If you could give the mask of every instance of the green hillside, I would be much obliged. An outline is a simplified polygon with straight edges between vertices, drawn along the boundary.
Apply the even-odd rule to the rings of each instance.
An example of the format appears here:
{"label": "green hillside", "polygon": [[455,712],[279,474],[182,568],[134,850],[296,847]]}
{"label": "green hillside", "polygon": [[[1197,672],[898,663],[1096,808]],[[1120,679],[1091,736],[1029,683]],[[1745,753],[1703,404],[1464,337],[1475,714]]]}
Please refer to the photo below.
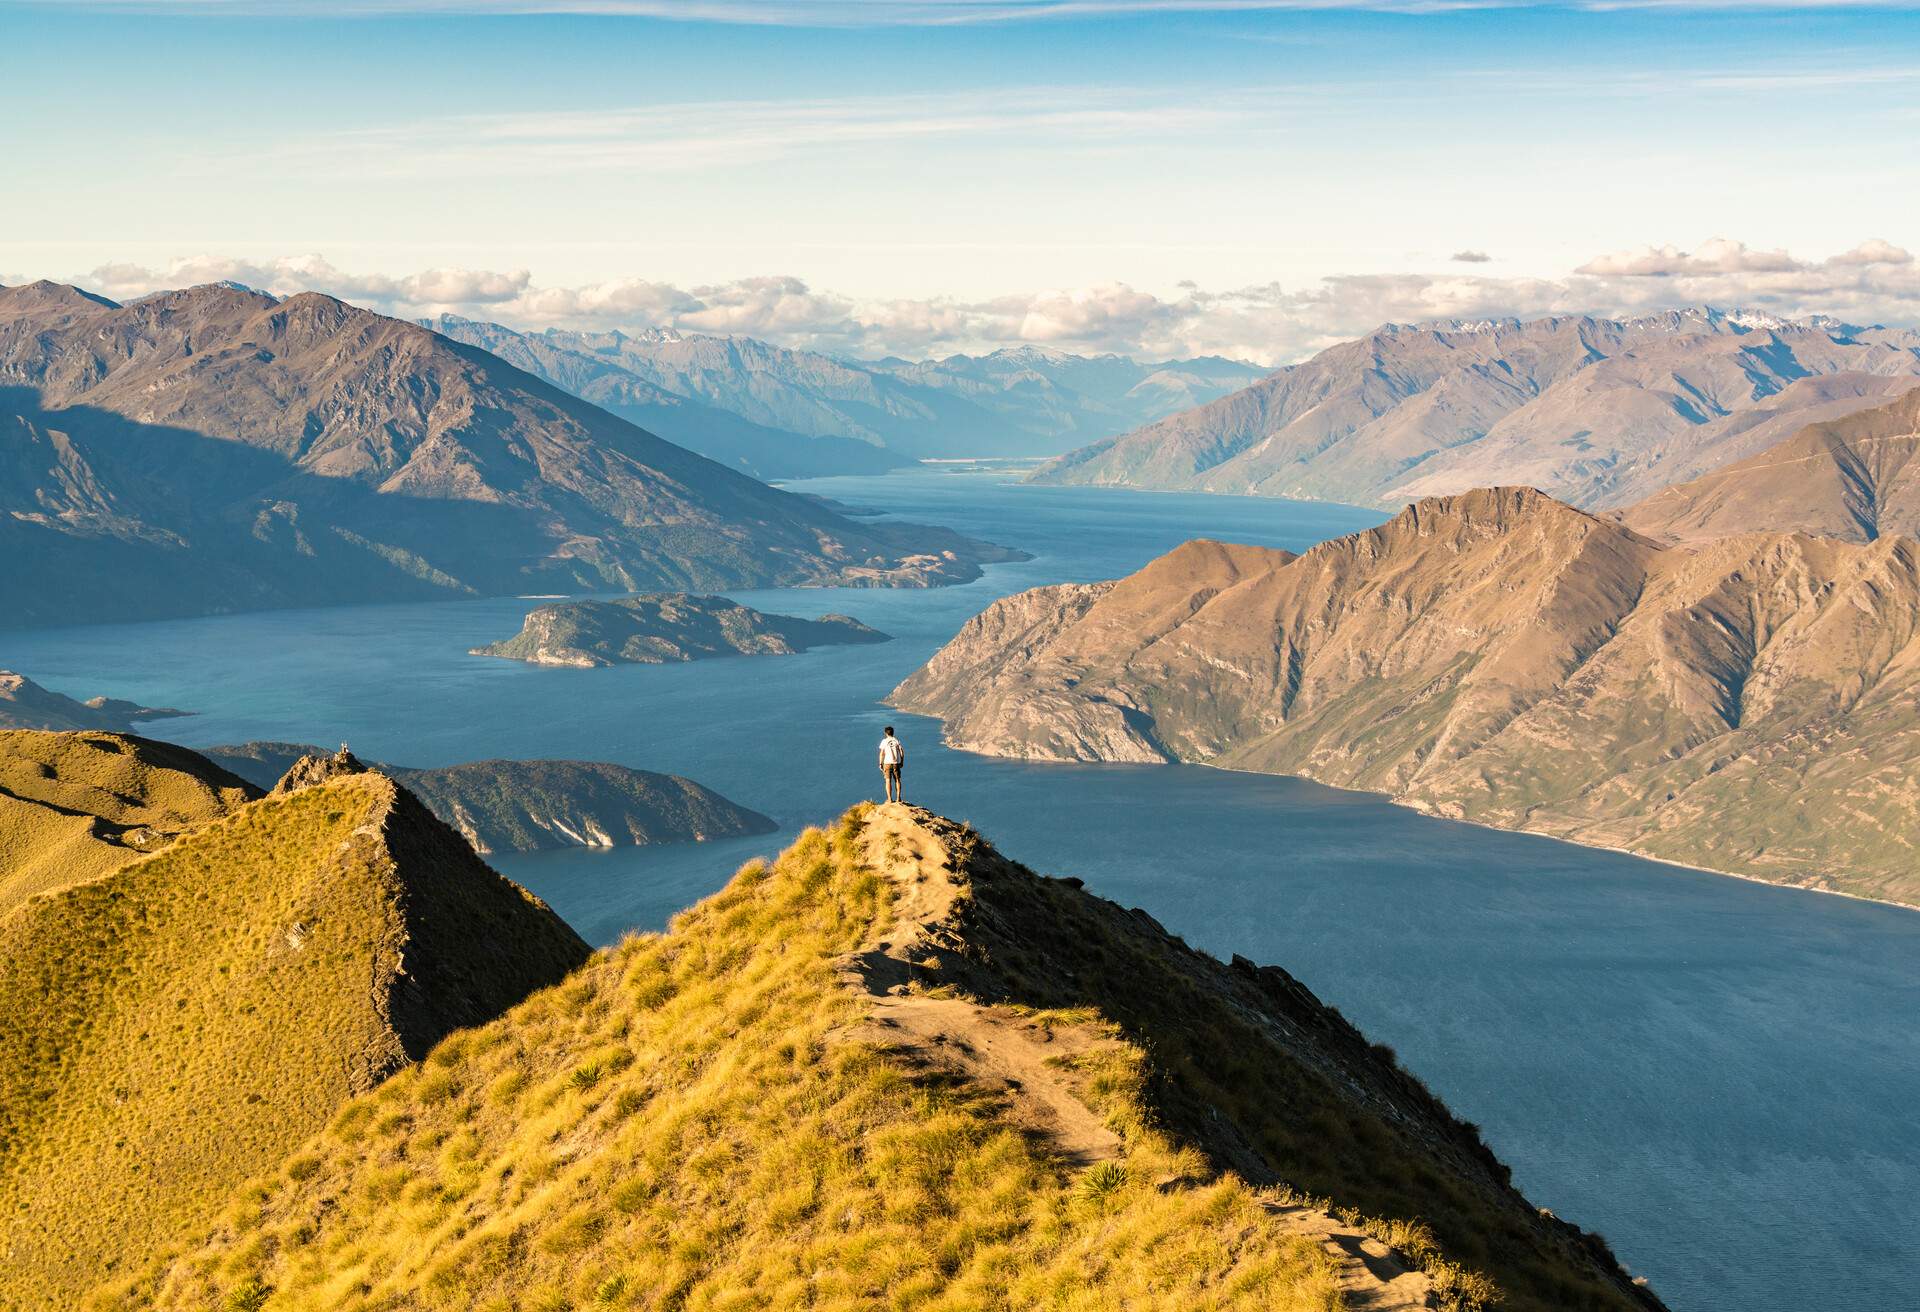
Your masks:
{"label": "green hillside", "polygon": [[[456,1028],[482,1022],[585,960],[586,946],[540,902],[483,866],[463,841],[387,777],[361,773],[245,804],[110,873],[26,900],[0,920],[0,1307],[70,1308],[84,1287],[125,1269],[187,1226],[204,1225],[245,1179],[281,1160],[350,1097],[370,1089]],[[105,735],[72,736],[73,750],[103,741],[135,755],[156,746]],[[213,780],[239,782],[201,762]]]}
{"label": "green hillside", "polygon": [[1197,955],[1146,918],[1004,860],[969,829],[899,806],[855,809],[830,831],[811,830],[774,863],[750,862],[723,891],[678,917],[667,934],[631,937],[491,1023],[447,1038],[421,1063],[352,1101],[278,1167],[236,1194],[217,1224],[176,1244],[148,1269],[95,1294],[95,1308],[398,1309],[776,1308],[1375,1309],[1504,1307],[1561,1311],[1659,1307],[1621,1274],[1599,1243],[1529,1207],[1473,1132],[1287,975]]}

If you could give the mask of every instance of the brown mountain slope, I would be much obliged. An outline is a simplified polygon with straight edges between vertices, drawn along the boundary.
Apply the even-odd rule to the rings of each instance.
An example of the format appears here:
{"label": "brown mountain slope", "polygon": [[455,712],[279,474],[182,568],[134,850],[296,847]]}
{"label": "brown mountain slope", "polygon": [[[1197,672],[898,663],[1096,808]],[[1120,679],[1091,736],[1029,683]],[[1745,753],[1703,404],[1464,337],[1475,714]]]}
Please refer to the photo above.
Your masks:
{"label": "brown mountain slope", "polygon": [[52,284],[0,289],[0,551],[22,567],[0,573],[0,625],[201,612],[273,605],[573,589],[832,583],[918,587],[976,577],[979,563],[1011,554],[940,529],[849,519],[678,448],[469,346],[314,293],[283,300],[225,286],[198,287],[119,306]]}
{"label": "brown mountain slope", "polygon": [[447,1039],[419,1068],[352,1102],[281,1167],[246,1189],[216,1225],[167,1250],[148,1270],[95,1296],[95,1308],[467,1309],[493,1307],[1129,1308],[1162,1312],[1411,1312],[1418,1307],[1517,1312],[1626,1312],[1660,1305],[1619,1270],[1603,1243],[1530,1207],[1475,1132],[1286,972],[1197,954],[1150,919],[1007,860],[967,827],[900,805],[852,811],[828,832],[809,830],[777,862],[750,862],[721,893],[679,915],[667,934],[633,936],[486,1027]]}
{"label": "brown mountain slope", "polygon": [[0,917],[31,895],[96,877],[232,811],[258,795],[247,783],[186,750],[166,743],[108,733],[66,733],[0,730]]}
{"label": "brown mountain slope", "polygon": [[1754,531],[1804,532],[1864,543],[1889,534],[1920,535],[1920,389],[1890,404],[1808,427],[1771,449],[1658,493],[1619,512],[1620,521],[1639,531],[1665,540],[1689,542]]}
{"label": "brown mountain slope", "polygon": [[961,748],[1038,759],[1187,760],[1305,777],[1381,793],[1441,813],[1772,880],[1920,903],[1920,543],[1894,538],[1860,546],[1796,535],[1745,535],[1695,550],[1668,547],[1527,489],[1501,488],[1417,503],[1383,527],[1318,546],[1305,555],[1191,542],[1118,583],[1030,592],[995,604],[892,694],[899,707],[945,717],[947,737]]}
{"label": "brown mountain slope", "polygon": [[[281,1160],[350,1097],[372,1087],[456,1028],[481,1023],[580,964],[587,947],[539,901],[485,867],[463,841],[385,776],[315,770],[316,785],[249,802],[110,873],[25,901],[0,920],[0,1307],[69,1309],[82,1291],[190,1225],[204,1225],[245,1178]],[[82,735],[69,752],[132,753],[145,745],[107,735]],[[210,787],[231,778],[209,767]]]}
{"label": "brown mountain slope", "polygon": [[1828,417],[1871,405],[1920,376],[1920,334],[1700,309],[1623,320],[1577,317],[1384,327],[1211,403],[1061,457],[1034,474],[1036,481],[1187,489],[1390,505],[1495,484],[1534,484],[1578,505],[1618,505],[1758,449],[1785,423]]}

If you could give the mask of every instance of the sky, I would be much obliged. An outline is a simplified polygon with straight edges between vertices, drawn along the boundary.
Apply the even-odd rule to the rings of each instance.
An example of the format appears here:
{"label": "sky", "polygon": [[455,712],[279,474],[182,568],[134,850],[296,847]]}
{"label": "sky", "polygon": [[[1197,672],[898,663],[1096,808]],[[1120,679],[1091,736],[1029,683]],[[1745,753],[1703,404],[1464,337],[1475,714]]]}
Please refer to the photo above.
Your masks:
{"label": "sky", "polygon": [[747,335],[841,354],[926,356],[1024,343],[1161,358],[1213,352],[1278,365],[1390,321],[1644,310],[1697,303],[1920,325],[1920,13],[1871,5],[1609,3],[1578,5],[1225,0],[516,0],[0,0],[0,283],[53,277],[119,298],[225,277],[281,293],[316,288],[395,314],[457,313],[523,327],[678,329]]}

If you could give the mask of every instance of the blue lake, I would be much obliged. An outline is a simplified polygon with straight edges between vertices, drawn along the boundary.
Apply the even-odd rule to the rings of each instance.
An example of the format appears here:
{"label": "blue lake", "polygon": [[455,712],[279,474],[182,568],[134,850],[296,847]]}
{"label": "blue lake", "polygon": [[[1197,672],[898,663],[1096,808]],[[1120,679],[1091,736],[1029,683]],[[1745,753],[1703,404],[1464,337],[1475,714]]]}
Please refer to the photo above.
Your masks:
{"label": "blue lake", "polygon": [[363,756],[427,766],[491,756],[596,758],[689,775],[781,821],[781,835],[707,845],[498,858],[595,942],[651,927],[721,885],[738,864],[875,791],[872,746],[883,723],[898,724],[909,746],[908,799],[971,822],[1017,859],[1148,911],[1199,947],[1284,965],[1404,1060],[1486,1135],[1533,1201],[1596,1230],[1680,1312],[1895,1312],[1920,1302],[1920,913],[1714,876],[1554,842],[1429,819],[1374,798],[1285,779],[1183,767],[1025,765],[944,750],[935,723],[885,709],[878,700],[991,599],[1038,583],[1116,577],[1194,535],[1300,549],[1381,518],[1354,508],[1249,499],[1018,486],[991,472],[926,470],[873,479],[813,480],[804,489],[968,531],[1036,554],[968,586],[932,591],[787,590],[731,593],[753,606],[804,615],[846,611],[896,637],[885,645],[672,666],[553,671],[465,655],[468,647],[513,634],[530,602],[502,600],[285,612],[0,636],[0,663],[77,697],[100,693],[200,711],[149,730],[195,746],[265,737],[350,745]]}

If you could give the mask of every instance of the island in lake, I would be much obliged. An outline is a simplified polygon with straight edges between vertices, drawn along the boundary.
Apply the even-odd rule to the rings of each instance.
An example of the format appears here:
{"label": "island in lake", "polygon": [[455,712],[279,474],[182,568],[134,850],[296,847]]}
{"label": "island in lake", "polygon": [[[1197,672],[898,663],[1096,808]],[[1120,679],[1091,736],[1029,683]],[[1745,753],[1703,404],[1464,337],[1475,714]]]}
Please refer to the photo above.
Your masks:
{"label": "island in lake", "polygon": [[587,668],[627,663],[662,664],[733,655],[790,655],[818,646],[886,642],[890,637],[846,615],[830,614],[815,620],[760,612],[723,597],[682,593],[654,593],[610,600],[561,601],[529,612],[520,633],[507,640],[471,649],[471,653],[555,666]]}

